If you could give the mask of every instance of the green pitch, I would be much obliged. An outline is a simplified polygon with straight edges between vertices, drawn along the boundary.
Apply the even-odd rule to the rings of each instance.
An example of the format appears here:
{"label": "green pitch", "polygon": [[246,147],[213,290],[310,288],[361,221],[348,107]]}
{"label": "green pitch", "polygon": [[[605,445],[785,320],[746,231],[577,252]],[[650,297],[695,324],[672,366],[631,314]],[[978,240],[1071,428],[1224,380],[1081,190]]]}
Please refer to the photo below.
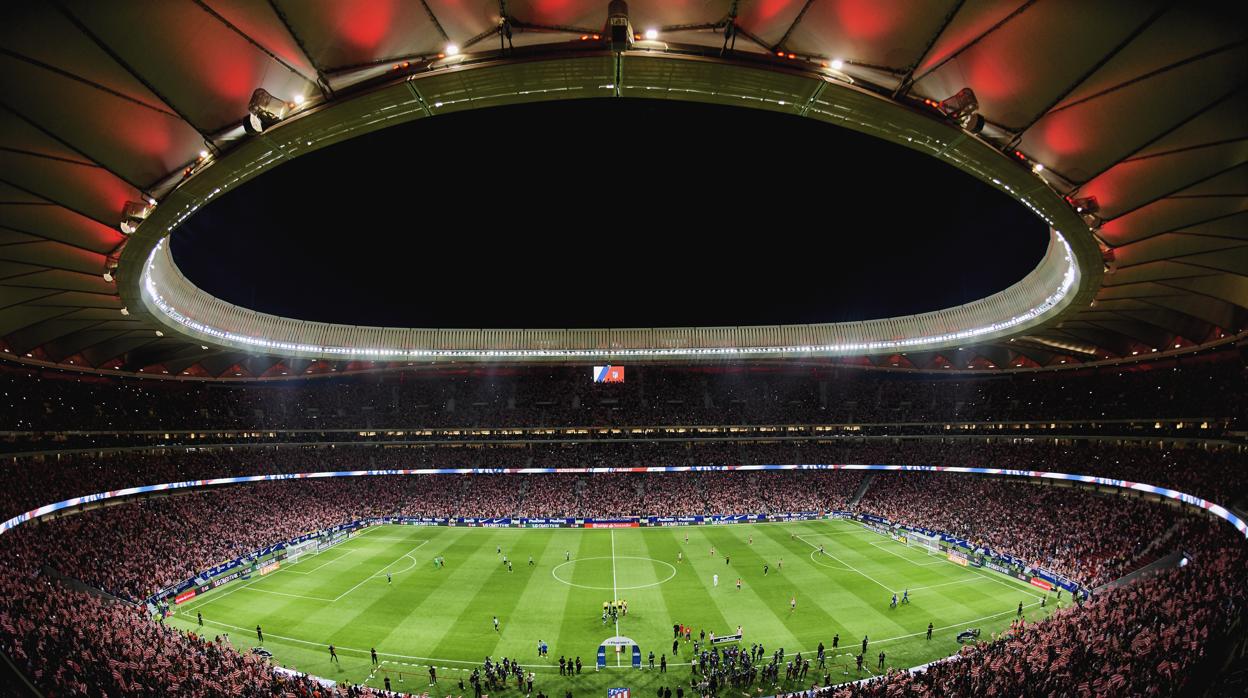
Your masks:
{"label": "green pitch", "polygon": [[[811,658],[821,640],[829,649],[828,672],[834,682],[866,678],[878,671],[878,653],[885,651],[887,667],[912,667],[957,652],[956,633],[970,626],[982,629],[984,638],[1009,626],[1021,601],[1029,622],[1057,608],[1052,595],[1042,608],[1043,591],[989,571],[963,567],[876,534],[853,522],[836,520],[793,523],[628,529],[511,529],[380,526],[266,576],[232,583],[182,605],[170,623],[196,630],[196,612],[204,614],[203,635],[227,633],[236,648],[257,646],[256,624],[264,629],[264,646],[279,664],[332,679],[381,686],[388,675],[394,690],[429,691],[428,666],[438,667],[438,695],[460,695],[458,680],[466,677],[486,656],[515,658],[538,676],[534,689],[550,695],[604,695],[608,686],[626,686],[646,697],[659,687],[689,683],[692,645],[682,641],[673,656],[673,623],[725,636],[742,626],[744,647],[762,642],[768,655],[779,648]],[[630,669],[628,655],[608,654],[608,670],[595,673],[596,650],[604,639],[619,634],[638,642],[643,654],[667,655],[668,672]],[[626,599],[629,613],[615,622],[602,623],[603,601]],[[582,658],[582,675],[568,678],[558,675],[559,656]],[[853,666],[864,634],[871,639],[861,675]],[[890,597],[909,588],[911,603],[889,608]],[[805,684],[822,681],[823,673],[813,666]],[[340,662],[330,662],[327,644],[336,645]],[[538,658],[537,642],[549,645],[549,657]],[[368,651],[375,646],[382,664],[373,666]],[[840,634],[840,650],[831,653],[833,635]],[[925,639],[928,622],[936,626],[932,640]],[[435,556],[445,557],[445,568],[434,567]],[[513,563],[509,572],[498,549]]]}

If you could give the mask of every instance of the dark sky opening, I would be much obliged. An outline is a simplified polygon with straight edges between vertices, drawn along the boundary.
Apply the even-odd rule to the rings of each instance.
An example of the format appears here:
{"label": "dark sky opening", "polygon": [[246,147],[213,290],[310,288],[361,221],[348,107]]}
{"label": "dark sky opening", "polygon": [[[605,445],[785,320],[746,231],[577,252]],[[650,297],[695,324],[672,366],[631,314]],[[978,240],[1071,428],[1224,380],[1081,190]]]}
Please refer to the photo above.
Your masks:
{"label": "dark sky opening", "polygon": [[793,116],[720,106],[639,100],[603,99],[504,107],[431,118],[383,130],[301,157],[220,198],[191,218],[173,235],[172,254],[188,278],[213,295],[255,310],[308,320],[379,326],[470,328],[543,327],[637,327],[832,322],[911,314],[962,304],[1004,289],[1030,271],[1042,257],[1048,236],[1044,223],[1009,197],[934,158],[848,130]]}

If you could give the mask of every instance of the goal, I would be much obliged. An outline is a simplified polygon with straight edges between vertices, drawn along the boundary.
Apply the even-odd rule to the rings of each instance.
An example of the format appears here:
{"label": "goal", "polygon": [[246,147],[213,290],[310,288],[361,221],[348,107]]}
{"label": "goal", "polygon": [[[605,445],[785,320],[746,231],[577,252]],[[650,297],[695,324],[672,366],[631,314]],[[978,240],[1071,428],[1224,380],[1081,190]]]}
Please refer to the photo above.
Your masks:
{"label": "goal", "polygon": [[906,543],[908,547],[921,549],[930,555],[938,555],[942,554],[940,547],[941,539],[937,536],[929,536],[916,532],[911,531],[906,537]]}

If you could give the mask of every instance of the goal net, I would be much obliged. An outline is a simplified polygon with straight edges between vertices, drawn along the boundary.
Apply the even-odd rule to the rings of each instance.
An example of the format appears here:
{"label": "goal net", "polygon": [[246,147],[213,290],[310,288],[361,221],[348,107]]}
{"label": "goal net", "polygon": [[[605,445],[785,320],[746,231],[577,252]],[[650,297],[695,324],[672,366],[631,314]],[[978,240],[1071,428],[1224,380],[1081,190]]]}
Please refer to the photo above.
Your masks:
{"label": "goal net", "polygon": [[925,551],[928,555],[941,555],[940,542],[939,536],[929,536],[916,532],[910,532],[906,537],[906,543],[908,547],[915,548]]}

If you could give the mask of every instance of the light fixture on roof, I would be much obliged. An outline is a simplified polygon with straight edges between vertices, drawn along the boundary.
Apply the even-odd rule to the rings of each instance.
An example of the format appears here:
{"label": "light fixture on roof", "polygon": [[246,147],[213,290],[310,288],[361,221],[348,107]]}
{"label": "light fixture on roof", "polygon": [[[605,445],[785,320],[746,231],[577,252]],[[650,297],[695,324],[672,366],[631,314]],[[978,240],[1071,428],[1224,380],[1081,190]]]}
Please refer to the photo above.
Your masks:
{"label": "light fixture on roof", "polygon": [[1087,215],[1099,213],[1099,202],[1095,196],[1089,196],[1087,197],[1070,199],[1069,202],[1076,212],[1082,215]]}
{"label": "light fixture on roof", "polygon": [[1043,163],[1035,162],[1032,167],[1032,171],[1037,174],[1041,173],[1045,170]]}
{"label": "light fixture on roof", "polygon": [[257,88],[253,93],[248,106],[248,116],[244,119],[243,126],[246,132],[253,134],[257,134],[279,122],[289,114],[290,105],[262,88]]}
{"label": "light fixture on roof", "polygon": [[142,221],[148,218],[151,213],[154,209],[154,204],[140,201],[127,201],[123,207],[121,220],[119,224],[119,228],[122,233],[129,235],[134,233]]}
{"label": "light fixture on roof", "polygon": [[981,132],[985,124],[985,119],[978,111],[978,101],[972,89],[968,87],[964,87],[953,95],[940,102],[938,107],[946,116],[955,121],[963,128],[974,135]]}
{"label": "light fixture on roof", "polygon": [[301,94],[295,94],[292,100],[295,105],[298,106],[303,104],[306,98]]}
{"label": "light fixture on roof", "polygon": [[629,17],[629,9],[626,0],[611,0],[608,4],[608,13],[606,32],[609,36],[612,50],[617,52],[627,50],[634,40],[634,32]]}
{"label": "light fixture on roof", "polygon": [[652,41],[658,39],[658,33],[657,29],[653,28],[649,28],[645,30],[644,37],[645,35],[646,40]]}
{"label": "light fixture on roof", "polygon": [[121,307],[120,312],[123,316],[127,316],[130,314],[127,307]]}
{"label": "light fixture on roof", "polygon": [[832,60],[829,64],[829,67],[834,70],[842,70],[844,66],[844,63],[842,59],[837,58]]}
{"label": "light fixture on roof", "polygon": [[444,49],[444,54],[447,56],[454,56],[460,54],[460,49],[457,44],[452,43],[448,43]]}

